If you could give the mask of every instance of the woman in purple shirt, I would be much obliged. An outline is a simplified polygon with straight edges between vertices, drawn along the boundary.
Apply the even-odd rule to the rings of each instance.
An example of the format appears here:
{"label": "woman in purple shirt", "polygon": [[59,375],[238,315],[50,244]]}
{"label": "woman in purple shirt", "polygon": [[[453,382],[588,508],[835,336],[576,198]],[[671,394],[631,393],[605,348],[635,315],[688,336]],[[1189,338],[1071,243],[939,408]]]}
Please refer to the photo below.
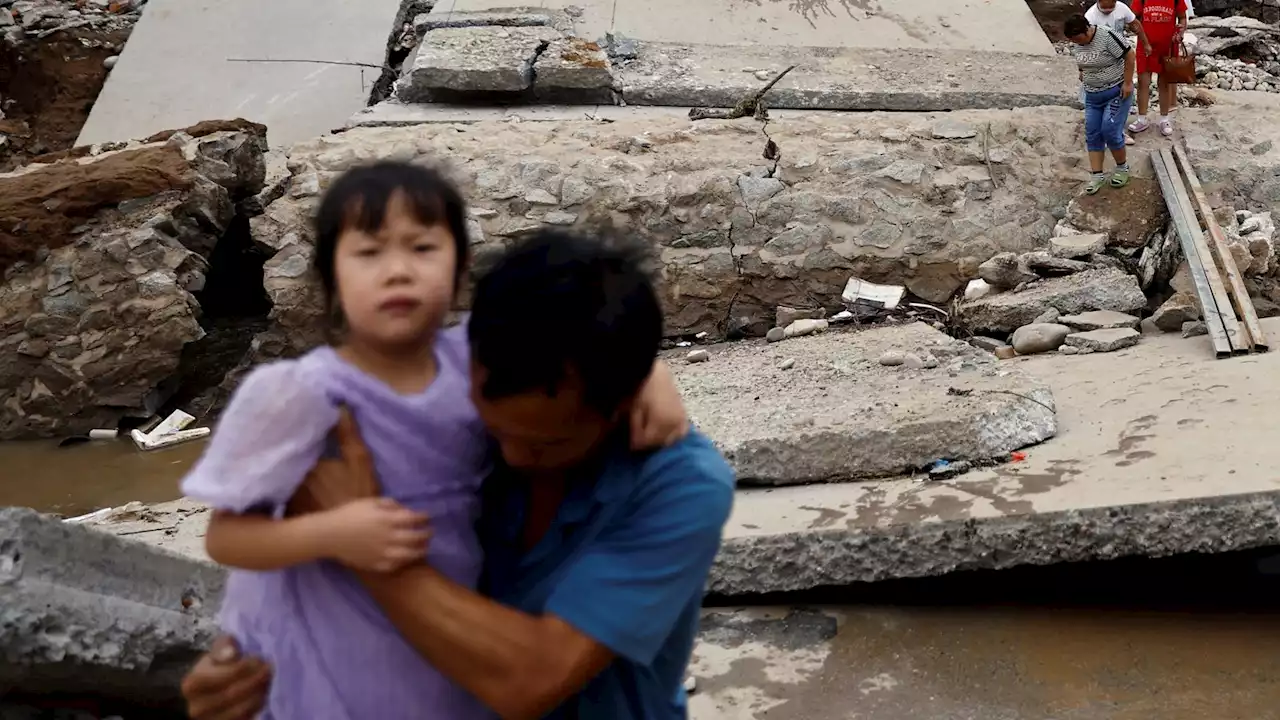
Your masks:
{"label": "woman in purple shirt", "polygon": [[[384,163],[351,171],[335,182],[322,203],[317,217],[316,270],[345,321],[343,343],[255,369],[233,397],[204,456],[183,482],[183,492],[216,508],[205,540],[211,558],[238,569],[229,580],[220,620],[246,651],[269,660],[275,671],[264,718],[366,719],[486,717],[484,706],[429,666],[401,636],[346,568],[388,573],[421,559],[428,545],[427,516],[431,522],[428,562],[450,580],[472,589],[477,582],[483,557],[475,532],[481,482],[489,469],[490,441],[469,396],[467,340],[462,328],[441,329],[466,266],[465,210],[456,189],[431,170],[406,164]],[[283,508],[311,468],[326,453],[326,440],[344,407],[359,421],[385,495],[298,517],[284,518]],[[683,411],[668,412],[641,397],[635,435],[660,439],[673,425],[684,426]]]}

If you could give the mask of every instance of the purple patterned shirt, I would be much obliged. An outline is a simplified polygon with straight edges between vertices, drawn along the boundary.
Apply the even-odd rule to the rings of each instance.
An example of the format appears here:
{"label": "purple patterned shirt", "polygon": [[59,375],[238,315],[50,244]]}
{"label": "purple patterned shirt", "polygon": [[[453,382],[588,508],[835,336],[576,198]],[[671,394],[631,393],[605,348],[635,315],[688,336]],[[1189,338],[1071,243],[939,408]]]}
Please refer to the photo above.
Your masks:
{"label": "purple patterned shirt", "polygon": [[[385,495],[431,516],[433,535],[427,560],[452,580],[474,589],[481,569],[482,554],[474,527],[479,511],[479,488],[488,468],[488,437],[469,398],[468,353],[464,326],[441,331],[435,350],[440,374],[420,395],[401,395],[341,359],[331,347],[318,348],[300,359],[271,363],[255,369],[240,386],[223,415],[203,457],[181,484],[185,495],[235,513],[265,506],[280,511],[326,448],[341,403],[350,407],[373,457]],[[349,571],[326,560],[271,572],[232,571],[223,603],[220,621],[248,653],[265,657],[275,668],[265,719],[388,720],[428,717],[438,720],[492,717],[480,703],[428,665],[403,639]]]}

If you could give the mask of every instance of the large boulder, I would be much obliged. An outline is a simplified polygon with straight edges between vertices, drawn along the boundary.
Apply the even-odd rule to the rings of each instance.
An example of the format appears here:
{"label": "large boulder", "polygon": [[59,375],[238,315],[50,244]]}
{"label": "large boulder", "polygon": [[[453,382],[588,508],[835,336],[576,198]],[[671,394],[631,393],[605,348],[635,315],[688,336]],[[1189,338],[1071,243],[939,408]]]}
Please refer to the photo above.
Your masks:
{"label": "large boulder", "polygon": [[1155,179],[1134,177],[1123,192],[1104,192],[1093,195],[1081,195],[1069,203],[1065,220],[1068,225],[1085,233],[1105,234],[1110,238],[1109,245],[1129,249],[1144,247],[1153,234],[1163,231],[1170,218],[1159,186]]}
{"label": "large boulder", "polygon": [[6,270],[0,288],[0,439],[84,432],[95,427],[112,426],[124,415],[150,415],[171,388],[161,387],[177,370],[184,346],[201,338],[200,308],[193,294],[204,288],[209,257],[235,215],[235,199],[260,189],[264,174],[265,127],[245,124],[237,129],[215,130],[198,137],[182,131],[155,142],[95,155],[79,152],[53,163],[33,165],[0,177],[0,266]]}
{"label": "large boulder", "polygon": [[1094,310],[1109,310],[1126,313],[1138,312],[1146,307],[1147,300],[1134,277],[1114,268],[1099,268],[1063,277],[1044,280],[1030,285],[1018,292],[1007,292],[985,297],[965,304],[961,307],[959,319],[960,324],[977,335],[983,332],[1008,333],[1033,322],[1051,308],[1066,316]]}

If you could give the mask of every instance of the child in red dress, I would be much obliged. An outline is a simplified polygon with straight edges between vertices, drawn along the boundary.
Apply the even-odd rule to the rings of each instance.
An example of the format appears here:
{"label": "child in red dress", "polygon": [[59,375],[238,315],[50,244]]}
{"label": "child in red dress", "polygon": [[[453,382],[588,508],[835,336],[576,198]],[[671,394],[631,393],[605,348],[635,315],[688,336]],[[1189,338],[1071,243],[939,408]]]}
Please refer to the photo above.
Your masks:
{"label": "child in red dress", "polygon": [[1138,119],[1129,125],[1130,132],[1139,133],[1148,129],[1151,124],[1148,117],[1151,73],[1157,73],[1160,111],[1159,128],[1162,135],[1168,137],[1174,133],[1170,114],[1176,105],[1176,84],[1167,83],[1161,73],[1163,58],[1171,56],[1175,42],[1180,42],[1182,33],[1186,26],[1188,7],[1186,0],[1134,0],[1130,7],[1140,20],[1149,44],[1140,48],[1137,56],[1138,88]]}

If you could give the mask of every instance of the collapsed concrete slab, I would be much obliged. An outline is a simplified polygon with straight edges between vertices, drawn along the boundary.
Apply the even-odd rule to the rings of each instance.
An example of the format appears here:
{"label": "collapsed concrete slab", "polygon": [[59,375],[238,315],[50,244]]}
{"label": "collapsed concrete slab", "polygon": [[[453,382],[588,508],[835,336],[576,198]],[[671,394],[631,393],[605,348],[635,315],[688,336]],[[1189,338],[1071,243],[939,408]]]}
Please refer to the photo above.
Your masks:
{"label": "collapsed concrete slab", "polygon": [[[740,484],[787,485],[884,477],[924,468],[940,460],[986,460],[1050,439],[1058,430],[1051,391],[1018,370],[997,364],[992,356],[920,323],[855,332],[833,332],[775,343],[741,344],[712,349],[710,362],[693,365],[674,363],[676,378],[690,412],[700,429],[714,439],[737,470]],[[879,359],[887,352],[917,355],[923,362],[887,368]]]}
{"label": "collapsed concrete slab", "polygon": [[1030,324],[1050,309],[1072,316],[1088,311],[1105,310],[1123,313],[1135,313],[1146,307],[1147,301],[1134,277],[1115,268],[1098,268],[1068,276],[1043,280],[1029,285],[1020,290],[989,295],[964,304],[961,308],[959,320],[963,326],[975,332],[1011,332],[1024,325]]}
{"label": "collapsed concrete slab", "polygon": [[[1272,378],[1280,377],[1280,355],[1260,355],[1252,365],[1216,361],[1206,343],[1165,335],[1146,339],[1123,355],[1042,355],[1011,361],[1050,383],[1063,430],[1057,438],[1027,451],[1026,460],[941,481],[921,482],[911,479],[740,491],[709,586],[713,592],[734,595],[794,590],[905,577],[921,577],[971,569],[991,569],[1136,556],[1158,557],[1191,552],[1213,553],[1280,544],[1280,481],[1270,469],[1280,463],[1280,447],[1272,440]],[[1262,320],[1266,332],[1280,332],[1280,319]]]}
{"label": "collapsed concrete slab", "polygon": [[441,91],[472,94],[521,92],[532,88],[535,61],[551,41],[562,36],[556,29],[539,26],[485,26],[438,29],[428,32],[396,85],[395,95],[403,102],[428,102]]}
{"label": "collapsed concrete slab", "polygon": [[94,155],[79,151],[51,164],[32,165],[0,177],[0,215],[8,221],[0,231],[0,358],[0,439],[88,432],[92,428],[113,427],[125,416],[149,417],[168,396],[161,385],[176,373],[185,346],[204,337],[196,294],[205,289],[212,254],[236,214],[235,201],[259,191],[264,183],[265,127],[241,121],[237,123],[212,123],[175,133],[163,133],[152,142]]}
{"label": "collapsed concrete slab", "polygon": [[0,508],[0,696],[17,689],[30,693],[81,693],[176,710],[182,707],[178,687],[181,677],[216,635],[215,616],[223,589],[224,572],[217,567],[22,508]]}
{"label": "collapsed concrete slab", "polygon": [[171,128],[188,126],[205,120],[244,117],[269,126],[272,146],[284,146],[339,128],[347,118],[366,104],[386,60],[389,34],[404,24],[410,3],[399,0],[317,3],[313,0],[286,0],[264,3],[253,0],[227,0],[216,3],[195,3],[172,0],[153,0],[141,17],[79,135],[78,145],[129,140]]}
{"label": "collapsed concrete slab", "polygon": [[628,105],[665,105],[728,108],[763,87],[764,82],[742,68],[761,68],[773,74],[793,65],[797,66],[765,97],[768,107],[799,109],[925,111],[1078,104],[1078,80],[1073,64],[1060,57],[1034,54],[1022,55],[1000,52],[939,49],[821,48],[808,47],[691,45],[640,42],[638,59],[620,66],[616,73],[620,94]]}

